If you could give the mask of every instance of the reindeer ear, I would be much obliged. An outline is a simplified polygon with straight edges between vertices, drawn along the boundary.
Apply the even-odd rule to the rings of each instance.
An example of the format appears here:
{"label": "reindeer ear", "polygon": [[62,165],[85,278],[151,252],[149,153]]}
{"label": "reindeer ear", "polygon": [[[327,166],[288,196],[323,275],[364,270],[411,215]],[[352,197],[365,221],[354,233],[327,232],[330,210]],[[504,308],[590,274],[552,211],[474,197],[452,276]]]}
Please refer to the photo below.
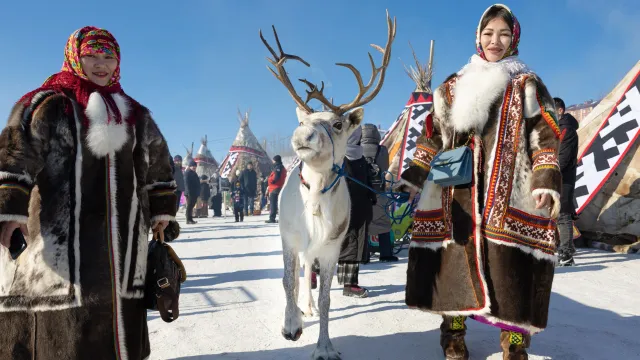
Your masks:
{"label": "reindeer ear", "polygon": [[308,117],[308,115],[305,110],[301,109],[299,108],[301,107],[296,107],[296,114],[299,121],[300,122],[304,120]]}
{"label": "reindeer ear", "polygon": [[352,127],[356,127],[360,125],[360,124],[364,118],[364,108],[360,107],[354,110],[348,114],[348,121],[350,122],[350,126]]}

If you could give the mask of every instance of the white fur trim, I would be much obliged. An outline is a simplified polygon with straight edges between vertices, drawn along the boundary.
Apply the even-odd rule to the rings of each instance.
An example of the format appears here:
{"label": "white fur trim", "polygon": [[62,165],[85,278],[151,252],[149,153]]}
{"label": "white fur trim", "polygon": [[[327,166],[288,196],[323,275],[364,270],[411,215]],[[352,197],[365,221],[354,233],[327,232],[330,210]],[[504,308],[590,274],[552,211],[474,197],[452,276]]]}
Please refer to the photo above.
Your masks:
{"label": "white fur trim", "polygon": [[14,215],[0,214],[0,222],[16,222],[22,224],[27,224],[28,218],[27,216],[19,215]]}
{"label": "white fur trim", "polygon": [[108,154],[110,174],[109,180],[110,184],[111,214],[110,224],[111,236],[111,241],[114,270],[114,283],[113,285],[116,289],[116,295],[113,300],[116,304],[116,311],[118,334],[118,339],[119,351],[123,360],[127,360],[128,358],[126,343],[126,335],[123,320],[121,297],[123,293],[121,287],[120,237],[119,230],[119,222],[117,208],[117,201],[118,197],[117,190],[116,157],[114,151]]}
{"label": "white fur trim", "polygon": [[152,190],[158,187],[177,188],[177,186],[176,181],[172,181],[170,182],[157,182],[145,186],[145,190]]}
{"label": "white fur trim", "polygon": [[451,244],[456,243],[452,240],[444,240],[446,241],[438,242],[431,242],[411,241],[409,247],[409,248],[428,249],[434,251],[436,251],[442,248],[446,248]]}
{"label": "white fur trim", "polygon": [[[140,298],[144,297],[144,292],[140,290],[129,291],[129,281],[133,254],[134,250],[133,246],[134,232],[134,228],[136,224],[136,219],[140,211],[137,190],[137,178],[134,170],[133,174],[132,185],[132,198],[128,222],[127,248],[126,249],[124,269],[124,274],[122,284],[122,297],[127,298]],[[139,274],[141,260],[143,260],[138,248],[135,249],[136,263],[135,275]],[[133,129],[134,133],[133,140],[134,141],[133,148],[136,146],[136,142],[135,129]]]}
{"label": "white fur trim", "polygon": [[475,56],[458,74],[458,78],[454,90],[454,99],[451,108],[451,124],[456,131],[465,132],[475,129],[478,133],[483,129],[488,120],[490,108],[498,97],[502,97],[511,77],[525,70],[526,66],[515,57],[511,57],[500,62],[492,63]]}
{"label": "white fur trim", "polygon": [[421,188],[404,179],[401,178],[400,180],[395,187],[398,188],[399,188],[404,185],[405,185],[415,191],[418,192],[422,189]]}
{"label": "white fur trim", "polygon": [[536,83],[532,80],[527,80],[525,84],[525,91],[523,111],[523,115],[525,119],[532,118],[541,114],[541,110],[540,105],[538,101]]}
{"label": "white fur trim", "polygon": [[175,217],[170,215],[158,215],[151,218],[151,222],[152,224],[156,221],[176,221]]}
{"label": "white fur trim", "polygon": [[13,173],[10,172],[0,171],[0,180],[13,180],[22,181],[30,185],[33,184],[33,180],[31,176],[25,172],[21,174]]}
{"label": "white fur trim", "polygon": [[548,189],[539,188],[532,191],[532,195],[534,196],[546,194],[551,195],[553,202],[551,210],[549,214],[550,218],[555,219],[557,218],[560,212],[561,203],[560,198],[560,193],[554,190]]}
{"label": "white fur trim", "polygon": [[77,305],[82,307],[82,294],[80,268],[80,217],[82,205],[82,191],[83,157],[83,144],[81,134],[81,121],[77,109],[78,111],[77,105],[72,106],[74,113],[74,118],[76,127],[77,149],[75,164],[75,202],[74,215],[75,219],[74,232],[74,238],[75,272],[75,292]]}
{"label": "white fur trim", "polygon": [[531,255],[538,260],[545,260],[553,263],[554,264],[556,263],[557,259],[556,255],[550,255],[537,249],[533,249],[530,247],[509,242],[505,242],[497,239],[487,238],[487,240],[495,244],[516,248],[523,252]]}
{"label": "white fur trim", "polygon": [[129,113],[129,108],[126,99],[118,94],[112,95],[123,120],[121,124],[116,124],[115,121],[108,122],[109,114],[112,110],[108,109],[105,101],[99,93],[95,92],[90,95],[85,111],[85,113],[89,121],[89,128],[87,134],[87,144],[92,153],[97,157],[101,158],[112,152],[116,152],[120,150],[128,140],[127,124],[125,120]]}
{"label": "white fur trim", "polygon": [[506,321],[490,315],[486,314],[477,314],[483,317],[490,322],[494,324],[498,323],[502,323],[506,325],[518,327],[528,331],[532,335],[543,331],[544,329],[543,328],[539,328],[531,325],[526,324],[522,324]]}
{"label": "white fur trim", "polygon": [[[487,284],[484,273],[484,267],[483,248],[482,243],[484,239],[482,232],[482,215],[480,205],[477,200],[477,183],[475,186],[476,198],[472,199],[472,204],[475,217],[475,238],[476,260],[479,271],[479,276],[484,296],[485,306],[476,313],[479,314],[485,314],[490,312],[491,301],[490,301],[488,285]],[[482,147],[476,146],[473,152],[474,158],[474,176],[477,180],[484,173],[480,167],[481,164],[480,159]],[[474,139],[475,144],[481,144],[481,137],[475,134]]]}

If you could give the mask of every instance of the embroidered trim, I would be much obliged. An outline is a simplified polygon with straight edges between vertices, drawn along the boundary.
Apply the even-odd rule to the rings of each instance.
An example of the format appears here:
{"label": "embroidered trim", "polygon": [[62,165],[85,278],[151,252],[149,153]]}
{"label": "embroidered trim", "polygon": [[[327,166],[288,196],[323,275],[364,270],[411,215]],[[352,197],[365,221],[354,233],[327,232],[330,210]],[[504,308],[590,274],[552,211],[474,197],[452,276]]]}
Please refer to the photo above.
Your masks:
{"label": "embroidered trim", "polygon": [[523,334],[516,332],[510,331],[509,334],[509,340],[511,345],[520,345],[524,344],[524,339]]}
{"label": "embroidered trim", "polygon": [[30,194],[31,189],[22,185],[18,183],[2,183],[4,184],[0,184],[0,189],[15,190],[17,190],[23,193],[27,196],[31,195]]}
{"label": "embroidered trim", "polygon": [[443,209],[435,209],[437,210],[421,211],[417,211],[414,218],[414,222],[412,234],[412,242],[429,243],[442,242],[445,240],[447,233],[447,227],[445,223],[445,219]]}
{"label": "embroidered trim", "polygon": [[536,89],[536,98],[540,107],[541,115],[554,132],[556,138],[560,138],[561,134],[560,127],[559,129],[558,121],[555,116],[553,112],[548,111],[542,100],[538,91]]}
{"label": "embroidered trim", "polygon": [[417,145],[416,152],[415,150],[414,156],[413,163],[422,168],[428,171],[430,170],[430,164],[434,157],[438,152],[426,146],[422,145]]}
{"label": "embroidered trim", "polygon": [[454,316],[452,319],[451,328],[452,330],[456,330],[456,331],[460,330],[464,330],[464,324],[466,317],[462,316]]}
{"label": "embroidered trim", "polygon": [[175,194],[174,190],[168,189],[157,189],[159,190],[155,190],[149,191],[149,196],[152,197],[159,197],[164,196],[175,195]]}
{"label": "embroidered trim", "polygon": [[533,153],[533,162],[532,167],[534,171],[545,169],[559,169],[559,164],[556,152],[554,149],[548,148],[544,148],[546,149],[541,149]]}
{"label": "embroidered trim", "polygon": [[545,254],[552,256],[555,254],[555,236],[556,224],[552,219],[535,216],[513,208],[508,208],[504,221],[504,226],[502,229],[490,226],[486,226],[484,230],[486,237],[490,239],[525,247],[534,250],[538,250]]}

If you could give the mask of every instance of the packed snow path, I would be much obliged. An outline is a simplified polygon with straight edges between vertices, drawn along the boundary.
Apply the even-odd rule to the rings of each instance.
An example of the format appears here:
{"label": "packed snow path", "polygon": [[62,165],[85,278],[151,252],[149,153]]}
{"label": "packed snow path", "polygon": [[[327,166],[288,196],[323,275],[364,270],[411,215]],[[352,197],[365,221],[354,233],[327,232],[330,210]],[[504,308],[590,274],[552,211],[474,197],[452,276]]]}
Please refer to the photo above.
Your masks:
{"label": "packed snow path", "polygon": [[[180,299],[180,318],[172,323],[164,323],[154,311],[149,314],[152,359],[257,360],[309,359],[318,336],[318,318],[307,319],[302,337],[296,342],[287,341],[280,334],[285,302],[282,284],[283,264],[278,225],[265,224],[266,216],[246,217],[244,223],[237,223],[229,216],[225,219],[196,219],[199,224],[186,226],[183,215],[179,220],[182,227],[181,237],[171,244],[185,263],[189,279],[183,284]],[[530,359],[640,359],[640,255],[624,255],[592,250],[579,250],[578,267],[557,269],[554,282],[548,330],[533,338]],[[371,291],[368,299],[345,298],[335,278],[332,287],[329,331],[335,348],[341,352],[344,360],[443,359],[439,341],[440,317],[405,308],[404,289],[408,251],[402,250],[399,262],[391,264],[378,263],[376,259],[361,268],[360,283]],[[467,320],[469,329],[466,339],[472,359],[501,359],[498,329]],[[317,300],[317,289],[312,292]]]}

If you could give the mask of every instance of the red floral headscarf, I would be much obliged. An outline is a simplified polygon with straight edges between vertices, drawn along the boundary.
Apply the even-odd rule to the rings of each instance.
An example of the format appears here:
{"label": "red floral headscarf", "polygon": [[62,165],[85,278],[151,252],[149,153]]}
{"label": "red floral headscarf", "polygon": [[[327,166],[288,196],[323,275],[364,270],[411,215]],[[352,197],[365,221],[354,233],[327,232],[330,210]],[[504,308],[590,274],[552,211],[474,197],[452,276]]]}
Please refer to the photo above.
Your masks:
{"label": "red floral headscarf", "polygon": [[[19,101],[26,105],[30,103],[37,93],[48,90],[65,93],[72,92],[75,96],[75,100],[85,109],[91,93],[98,92],[111,109],[117,124],[123,121],[111,94],[119,93],[126,96],[120,85],[120,49],[118,43],[111,33],[106,30],[91,26],[87,26],[73,32],[67,41],[65,48],[65,57],[61,71],[47,78],[41,87],[23,96]],[[105,53],[115,56],[118,60],[118,64],[107,86],[100,86],[90,81],[83,70],[79,58],[92,52]],[[130,115],[128,122],[135,121]]]}
{"label": "red floral headscarf", "polygon": [[486,61],[486,57],[481,45],[481,26],[483,21],[487,14],[492,8],[497,7],[505,9],[509,14],[513,22],[512,35],[511,44],[505,53],[503,59],[510,56],[514,55],[518,55],[518,46],[520,38],[521,32],[520,24],[515,16],[511,10],[506,5],[500,4],[494,4],[485,10],[485,11],[480,19],[476,32],[476,49],[479,56]]}
{"label": "red floral headscarf", "polygon": [[107,86],[118,84],[120,79],[120,48],[116,40],[109,31],[90,26],[88,26],[77,30],[70,36],[65,47],[65,59],[62,67],[62,71],[70,72],[87,81],[88,79],[82,68],[80,61],[80,57],[93,53],[103,53],[114,56],[118,61],[118,66],[115,70]]}

